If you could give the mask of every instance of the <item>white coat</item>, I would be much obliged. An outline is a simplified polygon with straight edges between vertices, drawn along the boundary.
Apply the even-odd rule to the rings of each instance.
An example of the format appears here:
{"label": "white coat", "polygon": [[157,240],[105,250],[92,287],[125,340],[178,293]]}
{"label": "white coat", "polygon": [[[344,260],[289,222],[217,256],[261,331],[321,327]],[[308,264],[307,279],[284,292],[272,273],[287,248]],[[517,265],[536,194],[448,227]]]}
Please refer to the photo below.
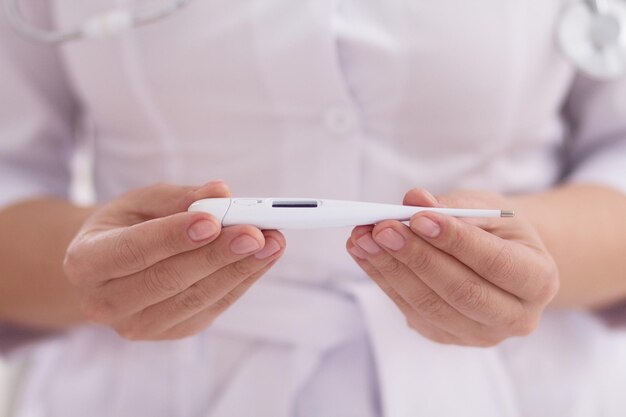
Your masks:
{"label": "white coat", "polygon": [[[555,46],[555,28],[566,0],[474,1],[356,0],[199,0],[170,18],[107,40],[81,41],[55,48],[22,40],[0,22],[0,205],[40,195],[67,197],[76,126],[86,126],[93,143],[96,201],[105,202],[124,191],[161,181],[195,184],[222,177],[237,196],[301,196],[398,203],[406,191],[419,185],[439,194],[456,188],[481,188],[505,193],[538,192],[561,182],[596,182],[626,190],[626,81],[603,83],[581,77]],[[205,416],[402,417],[425,416],[622,416],[626,407],[626,336],[585,312],[547,312],[537,333],[488,349],[436,345],[408,328],[392,302],[355,266],[343,248],[349,230],[287,232],[288,251],[278,265],[212,326],[195,337],[173,342],[127,342],[102,326],[82,326],[12,352],[15,357],[27,357],[29,364],[14,399],[15,416]],[[47,2],[23,2],[26,16],[36,25],[73,26],[112,3],[104,0],[82,1],[56,0]],[[134,8],[156,3],[136,0]]]}

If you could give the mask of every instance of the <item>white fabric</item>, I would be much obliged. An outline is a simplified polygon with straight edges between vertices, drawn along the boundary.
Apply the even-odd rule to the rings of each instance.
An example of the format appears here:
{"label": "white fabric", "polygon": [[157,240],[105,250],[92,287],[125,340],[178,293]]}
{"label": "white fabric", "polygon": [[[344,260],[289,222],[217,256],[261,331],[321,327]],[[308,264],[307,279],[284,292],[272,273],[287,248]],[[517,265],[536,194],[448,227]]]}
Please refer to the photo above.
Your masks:
{"label": "white fabric", "polygon": [[[163,180],[199,184],[213,178],[225,178],[237,196],[256,195],[312,196],[397,203],[408,189],[419,185],[438,193],[459,187],[484,188],[507,193],[539,191],[554,184],[564,173],[568,181],[597,181],[626,191],[625,109],[626,81],[604,84],[576,79],[575,71],[553,44],[555,24],[565,1],[418,2],[410,0],[198,0],[173,17],[109,40],[77,42],[55,50],[21,41],[2,23],[0,29],[0,206],[40,194],[66,195],[72,132],[81,110],[95,123],[95,183],[98,201],[104,202],[126,190]],[[611,331],[585,313],[550,312],[534,336],[510,340],[498,348],[480,349],[436,345],[407,328],[401,314],[350,260],[343,246],[349,230],[288,232],[289,248],[283,260],[211,328],[194,337],[176,342],[130,343],[104,328],[84,326],[20,352],[31,361],[16,399],[16,416],[298,416],[544,416],[596,415],[621,417],[626,409],[621,389],[626,384],[624,333]],[[50,15],[57,25],[72,25],[108,8],[110,2],[55,0]],[[38,2],[24,2],[28,20],[46,26],[49,12]]]}

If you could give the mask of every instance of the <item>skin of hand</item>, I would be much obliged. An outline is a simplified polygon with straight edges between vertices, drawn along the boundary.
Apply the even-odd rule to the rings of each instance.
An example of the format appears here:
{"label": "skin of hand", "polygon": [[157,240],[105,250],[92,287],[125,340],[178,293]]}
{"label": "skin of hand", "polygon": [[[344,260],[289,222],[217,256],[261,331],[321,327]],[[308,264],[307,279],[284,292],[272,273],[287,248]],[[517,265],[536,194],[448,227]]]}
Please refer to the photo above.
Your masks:
{"label": "skin of hand", "polygon": [[[426,211],[412,217],[408,226],[398,221],[385,221],[372,226],[361,226],[354,228],[346,246],[355,261],[381,288],[394,302],[406,317],[408,325],[426,337],[438,343],[485,347],[493,346],[510,337],[527,335],[537,327],[542,312],[558,291],[559,285],[558,267],[537,232],[528,220],[518,215],[513,218],[483,219],[461,219]],[[500,195],[479,191],[459,191],[436,198],[423,189],[413,189],[405,195],[404,204],[431,207],[507,208],[508,199]]]}
{"label": "skin of hand", "polygon": [[103,206],[89,217],[68,248],[63,265],[66,276],[77,291],[82,311],[90,321],[111,326],[123,337],[132,340],[156,340],[181,338],[198,333],[234,302],[281,257],[286,246],[284,236],[276,231],[263,231],[248,225],[221,228],[220,222],[209,214],[186,212],[188,206],[195,200],[214,197],[229,197],[229,188],[220,180],[200,187],[189,187],[160,184],[132,191]]}

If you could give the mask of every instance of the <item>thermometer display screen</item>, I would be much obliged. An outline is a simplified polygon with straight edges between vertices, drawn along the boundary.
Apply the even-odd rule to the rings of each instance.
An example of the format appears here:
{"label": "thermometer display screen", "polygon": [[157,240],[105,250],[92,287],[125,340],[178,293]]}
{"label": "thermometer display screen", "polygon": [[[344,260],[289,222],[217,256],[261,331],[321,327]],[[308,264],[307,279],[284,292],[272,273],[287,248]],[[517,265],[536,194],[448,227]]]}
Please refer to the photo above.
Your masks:
{"label": "thermometer display screen", "polygon": [[275,200],[277,201],[273,201],[272,206],[274,208],[314,208],[318,207],[318,202],[314,200],[306,201],[302,200],[300,201]]}

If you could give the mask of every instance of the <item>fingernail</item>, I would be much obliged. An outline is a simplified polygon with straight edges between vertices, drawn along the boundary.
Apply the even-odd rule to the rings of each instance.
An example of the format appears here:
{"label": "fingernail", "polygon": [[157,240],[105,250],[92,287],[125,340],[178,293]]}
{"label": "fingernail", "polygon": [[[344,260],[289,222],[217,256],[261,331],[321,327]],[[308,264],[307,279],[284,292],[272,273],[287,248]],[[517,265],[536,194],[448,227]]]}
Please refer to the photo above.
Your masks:
{"label": "fingernail", "polygon": [[370,254],[375,254],[380,253],[381,249],[372,238],[371,233],[367,233],[359,238],[356,242],[360,247]]}
{"label": "fingernail", "polygon": [[434,195],[427,191],[425,191],[425,195],[429,200],[433,206],[438,206],[439,204],[439,203],[437,199]]}
{"label": "fingernail", "polygon": [[440,235],[441,230],[440,226],[432,220],[426,217],[419,217],[413,222],[412,227],[414,229],[420,234],[427,237],[431,238],[435,238]]}
{"label": "fingernail", "polygon": [[278,242],[274,239],[269,238],[265,240],[265,245],[262,250],[255,254],[255,258],[262,260],[267,258],[273,255],[278,252],[281,248]]}
{"label": "fingernail", "polygon": [[396,251],[402,249],[405,243],[405,240],[403,236],[395,230],[391,228],[387,228],[376,234],[376,241],[386,247],[392,250]]}
{"label": "fingernail", "polygon": [[349,250],[350,253],[356,257],[363,260],[367,258],[367,253],[358,246],[354,245]]}
{"label": "fingernail", "polygon": [[248,235],[242,235],[231,241],[230,248],[233,253],[240,255],[245,254],[256,251],[260,248],[260,244],[257,240],[252,237]]}
{"label": "fingernail", "polygon": [[187,231],[188,235],[191,240],[196,242],[208,239],[209,238],[217,233],[217,226],[212,221],[208,220],[199,220],[190,226]]}

